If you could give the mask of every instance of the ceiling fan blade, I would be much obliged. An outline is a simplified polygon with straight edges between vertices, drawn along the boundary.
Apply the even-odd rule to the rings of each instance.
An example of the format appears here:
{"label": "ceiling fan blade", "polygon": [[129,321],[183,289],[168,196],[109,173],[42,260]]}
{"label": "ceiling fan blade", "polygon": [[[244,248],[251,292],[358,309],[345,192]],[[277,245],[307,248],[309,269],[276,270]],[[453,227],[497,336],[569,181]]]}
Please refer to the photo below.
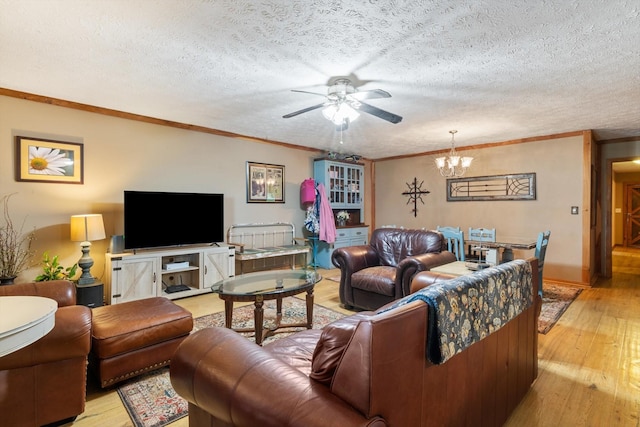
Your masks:
{"label": "ceiling fan blade", "polygon": [[326,97],[326,92],[325,94],[314,92],[307,91],[301,90],[297,90],[293,89],[292,92],[305,93],[310,94],[317,95],[321,96]]}
{"label": "ceiling fan blade", "polygon": [[390,122],[396,124],[402,121],[402,117],[398,115],[391,113],[360,101],[360,107],[359,105],[358,110],[371,114],[382,119]]}
{"label": "ceiling fan blade", "polygon": [[309,107],[290,113],[283,116],[283,118],[290,118],[298,115],[304,113],[320,108],[326,105],[324,104],[326,103],[322,103]]}
{"label": "ceiling fan blade", "polygon": [[371,90],[363,91],[350,94],[348,95],[358,100],[370,99],[381,98],[388,98],[392,96],[389,93],[383,90],[379,89],[375,89]]}

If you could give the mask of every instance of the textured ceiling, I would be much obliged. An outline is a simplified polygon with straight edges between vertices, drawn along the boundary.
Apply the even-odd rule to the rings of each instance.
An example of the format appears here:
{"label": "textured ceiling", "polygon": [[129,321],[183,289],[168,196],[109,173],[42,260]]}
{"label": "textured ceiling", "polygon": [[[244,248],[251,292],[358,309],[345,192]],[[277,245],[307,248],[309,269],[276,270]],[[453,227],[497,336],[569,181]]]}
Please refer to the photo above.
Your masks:
{"label": "textured ceiling", "polygon": [[[640,0],[481,0],[353,1],[327,0],[225,0],[207,1],[185,0],[0,0],[0,87],[270,140],[360,155],[375,159],[447,148],[450,143],[449,129],[457,129],[456,146],[470,145],[589,129],[601,140],[640,136]],[[327,82],[338,76],[349,76],[360,90],[379,88],[391,93],[391,98],[367,100],[370,104],[404,117],[400,124],[392,124],[364,113],[341,136],[318,109],[286,120],[281,116],[323,101],[316,95],[291,92],[291,89],[325,93]]]}

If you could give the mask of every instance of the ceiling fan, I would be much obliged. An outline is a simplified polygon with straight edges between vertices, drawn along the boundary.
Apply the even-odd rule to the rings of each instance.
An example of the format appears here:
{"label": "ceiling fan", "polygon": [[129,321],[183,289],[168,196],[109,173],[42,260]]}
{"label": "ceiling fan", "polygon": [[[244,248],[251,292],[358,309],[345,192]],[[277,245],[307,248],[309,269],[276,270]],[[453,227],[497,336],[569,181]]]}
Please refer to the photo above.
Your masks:
{"label": "ceiling fan", "polygon": [[311,92],[299,90],[291,90],[294,92],[307,93],[326,97],[325,101],[321,103],[284,115],[283,118],[290,118],[316,109],[323,108],[323,115],[337,126],[337,130],[346,130],[350,122],[354,120],[359,116],[359,112],[365,112],[392,123],[396,124],[403,120],[401,116],[386,111],[362,101],[366,99],[387,98],[392,97],[389,93],[380,89],[376,89],[364,91],[357,91],[351,81],[345,78],[338,78],[328,88],[327,95],[315,92]]}

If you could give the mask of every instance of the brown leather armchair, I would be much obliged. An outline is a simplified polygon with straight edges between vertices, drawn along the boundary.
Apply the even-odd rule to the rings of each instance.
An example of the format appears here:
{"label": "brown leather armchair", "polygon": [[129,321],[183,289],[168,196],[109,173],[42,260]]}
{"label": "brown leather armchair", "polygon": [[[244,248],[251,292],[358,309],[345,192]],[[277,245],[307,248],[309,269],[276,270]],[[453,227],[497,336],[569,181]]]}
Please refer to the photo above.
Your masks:
{"label": "brown leather armchair", "polygon": [[49,281],[0,286],[0,296],[39,296],[55,299],[58,303],[58,309],[55,314],[55,325],[51,332],[32,344],[15,352],[0,358],[0,413],[2,413],[2,425],[13,426],[40,426],[64,420],[71,420],[84,411],[86,398],[87,358],[90,349],[91,311],[88,307],[76,305],[76,292],[75,285],[68,281]]}
{"label": "brown leather armchair", "polygon": [[442,234],[434,230],[420,230],[396,228],[380,228],[373,231],[369,244],[335,249],[332,255],[332,263],[341,270],[341,276],[339,293],[341,303],[347,308],[374,310],[386,304],[409,294],[412,278],[418,273],[434,267],[456,261],[456,256],[447,250],[447,243]]}

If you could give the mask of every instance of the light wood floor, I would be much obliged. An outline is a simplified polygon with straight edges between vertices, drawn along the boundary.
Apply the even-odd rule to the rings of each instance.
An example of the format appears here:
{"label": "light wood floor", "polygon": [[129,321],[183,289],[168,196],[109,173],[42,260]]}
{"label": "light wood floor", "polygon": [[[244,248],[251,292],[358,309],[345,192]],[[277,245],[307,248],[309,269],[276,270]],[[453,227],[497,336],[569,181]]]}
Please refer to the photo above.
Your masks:
{"label": "light wood floor", "polygon": [[[585,289],[548,334],[539,336],[539,376],[532,388],[508,421],[506,426],[640,426],[640,251],[614,255],[613,279],[602,280],[593,288]],[[101,391],[90,384],[85,412],[72,425],[76,427],[103,426],[107,427],[128,426],[133,425],[115,390]],[[195,317],[223,310],[223,305],[215,293],[175,301],[191,311]],[[339,305],[336,282],[323,279],[315,288],[315,303],[349,314]],[[170,425],[173,427],[188,427],[188,416]],[[337,270],[321,271],[324,277],[338,274]]]}

